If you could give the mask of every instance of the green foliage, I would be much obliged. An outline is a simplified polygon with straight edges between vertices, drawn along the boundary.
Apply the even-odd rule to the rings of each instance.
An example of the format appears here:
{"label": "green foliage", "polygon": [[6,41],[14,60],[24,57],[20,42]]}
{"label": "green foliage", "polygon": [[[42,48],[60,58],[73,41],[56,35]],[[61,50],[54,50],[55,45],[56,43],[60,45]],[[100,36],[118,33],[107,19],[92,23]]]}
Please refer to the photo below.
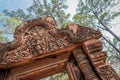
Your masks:
{"label": "green foliage", "polygon": [[[118,4],[120,3],[113,1],[115,0],[98,0],[100,1],[96,0],[79,0],[78,8],[76,9],[77,11],[76,15],[73,17],[77,16],[75,17],[79,16],[77,17],[82,16],[86,16],[83,18],[85,21],[89,21],[89,23],[90,27],[92,22],[98,24],[95,19],[96,19],[93,13],[93,11],[96,12],[101,21],[102,21],[109,24],[111,20],[120,15],[120,11],[114,11],[114,7],[115,8],[117,4]],[[75,22],[78,21],[81,23],[82,23],[81,20],[82,22],[81,18],[75,19],[77,18],[73,18]],[[91,18],[87,17],[85,17],[89,15],[93,16]]]}
{"label": "green foliage", "polygon": [[16,10],[18,11],[14,11],[4,10],[3,12],[6,16],[15,17],[17,17],[21,19],[22,21],[32,19],[37,17],[46,16],[51,16],[55,17],[55,18],[57,22],[58,26],[62,26],[64,22],[65,23],[66,22],[70,15],[71,14],[66,14],[64,10],[69,6],[66,6],[65,4],[66,0],[48,0],[50,1],[46,0],[33,0],[33,4],[27,9],[28,13],[27,11],[28,14],[27,14],[21,9]]}
{"label": "green foliage", "polygon": [[5,28],[4,32],[7,33],[13,33],[14,32],[16,27],[22,22],[20,18],[16,17],[5,17],[7,18],[2,18],[0,19],[2,26],[6,27]]}
{"label": "green foliage", "polygon": [[0,15],[1,16],[2,16],[1,12]]}
{"label": "green foliage", "polygon": [[94,16],[92,15],[87,14],[89,15],[83,15],[82,13],[78,13],[74,15],[73,20],[77,23],[83,26],[88,26],[90,21],[88,20]]}
{"label": "green foliage", "polygon": [[32,15],[26,15],[24,11],[21,9],[16,10],[18,11],[10,11],[7,9],[6,8],[3,12],[5,16],[13,17],[17,18],[16,17],[22,20],[22,21],[25,20],[29,19],[31,16]]}
{"label": "green foliage", "polygon": [[113,14],[112,17],[113,19],[118,16],[120,16],[120,12],[117,12]]}
{"label": "green foliage", "polygon": [[6,37],[3,35],[7,35],[6,36],[10,34],[14,34],[12,33],[14,32],[16,27],[22,22],[20,18],[16,17],[4,17],[1,13],[0,19],[0,23],[2,24],[0,24],[2,27],[0,30],[0,42],[6,42],[10,40]]}
{"label": "green foliage", "polygon": [[103,13],[100,15],[100,20],[103,21],[108,14],[109,16],[109,13],[105,13],[107,12]]}
{"label": "green foliage", "polygon": [[0,42],[4,42],[8,41],[8,39],[2,35],[0,33]]}

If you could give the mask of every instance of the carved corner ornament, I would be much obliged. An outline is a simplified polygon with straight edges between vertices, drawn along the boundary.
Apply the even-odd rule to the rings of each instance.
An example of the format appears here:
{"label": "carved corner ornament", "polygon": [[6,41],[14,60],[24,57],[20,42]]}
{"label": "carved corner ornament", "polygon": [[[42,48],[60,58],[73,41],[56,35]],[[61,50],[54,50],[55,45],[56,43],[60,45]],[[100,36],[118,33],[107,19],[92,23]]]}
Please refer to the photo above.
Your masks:
{"label": "carved corner ornament", "polygon": [[[55,54],[63,52],[70,52],[74,55],[78,68],[74,68],[77,70],[79,68],[84,76],[84,79],[82,80],[120,80],[120,79],[116,73],[110,65],[106,60],[107,56],[105,52],[103,51],[102,50],[102,42],[98,39],[103,36],[102,35],[99,31],[94,30],[87,27],[81,26],[77,24],[72,24],[68,25],[64,28],[60,29],[58,29],[55,21],[54,18],[50,17],[41,17],[43,18],[39,18],[35,19],[26,21],[21,24],[15,29],[14,36],[14,41],[5,43],[0,43],[0,70],[4,70],[13,68],[17,66],[21,66],[27,63],[29,63],[33,62],[37,59],[42,58]],[[74,65],[70,63],[66,63],[69,65],[67,66],[72,66]],[[79,74],[74,73],[77,75]],[[78,76],[74,77],[77,78],[77,77]],[[70,68],[71,71],[71,67]]]}

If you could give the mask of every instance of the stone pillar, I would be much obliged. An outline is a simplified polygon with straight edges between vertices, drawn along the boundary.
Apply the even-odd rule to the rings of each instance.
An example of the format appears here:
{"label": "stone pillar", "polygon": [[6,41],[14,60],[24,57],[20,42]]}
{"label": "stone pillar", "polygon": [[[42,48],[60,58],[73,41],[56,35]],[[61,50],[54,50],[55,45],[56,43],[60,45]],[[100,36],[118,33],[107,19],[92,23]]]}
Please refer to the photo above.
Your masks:
{"label": "stone pillar", "polygon": [[85,80],[100,80],[94,71],[88,59],[87,60],[87,56],[86,56],[81,48],[76,48],[78,49],[73,50],[73,54],[75,58],[75,59],[77,62],[78,66],[82,72],[85,78]]}

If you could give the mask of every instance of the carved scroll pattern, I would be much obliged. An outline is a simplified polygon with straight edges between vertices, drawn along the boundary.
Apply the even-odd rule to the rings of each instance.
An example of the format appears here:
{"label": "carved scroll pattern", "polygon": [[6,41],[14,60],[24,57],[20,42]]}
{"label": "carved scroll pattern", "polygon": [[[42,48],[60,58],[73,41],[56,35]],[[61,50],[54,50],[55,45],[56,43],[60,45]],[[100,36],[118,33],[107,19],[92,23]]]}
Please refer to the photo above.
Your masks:
{"label": "carved scroll pattern", "polygon": [[81,48],[78,48],[74,50],[73,53],[74,56],[76,61],[77,61],[78,66],[82,72],[85,78],[85,80],[99,80],[99,79],[91,66],[91,65],[88,59],[87,60],[87,56],[86,56]]}
{"label": "carved scroll pattern", "polygon": [[89,56],[90,60],[98,74],[101,78],[103,80],[120,80],[119,76],[117,74],[114,70],[110,65],[106,59],[107,57],[106,53],[103,51],[102,50],[102,42],[98,40],[94,39],[92,40],[91,40],[84,42],[83,46],[85,53]]}

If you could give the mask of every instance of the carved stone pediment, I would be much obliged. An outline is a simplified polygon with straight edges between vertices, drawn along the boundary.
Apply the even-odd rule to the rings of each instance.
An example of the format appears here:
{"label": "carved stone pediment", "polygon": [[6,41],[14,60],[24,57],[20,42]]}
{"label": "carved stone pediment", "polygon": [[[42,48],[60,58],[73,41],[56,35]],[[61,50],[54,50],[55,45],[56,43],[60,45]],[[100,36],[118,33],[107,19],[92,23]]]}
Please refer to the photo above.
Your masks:
{"label": "carved stone pediment", "polygon": [[101,33],[92,29],[85,27],[80,26],[76,24],[72,24],[62,29],[57,29],[56,27],[56,23],[54,19],[50,17],[43,17],[45,18],[40,18],[27,21],[24,22],[16,28],[14,35],[14,41],[6,43],[1,43],[0,47],[1,47],[0,51],[1,57],[0,65],[13,64],[19,62],[25,59],[29,59],[35,56],[41,55],[48,54],[52,52],[57,51],[57,50],[66,48],[72,45],[81,43],[83,41],[88,40],[94,38],[99,38],[101,37]]}

